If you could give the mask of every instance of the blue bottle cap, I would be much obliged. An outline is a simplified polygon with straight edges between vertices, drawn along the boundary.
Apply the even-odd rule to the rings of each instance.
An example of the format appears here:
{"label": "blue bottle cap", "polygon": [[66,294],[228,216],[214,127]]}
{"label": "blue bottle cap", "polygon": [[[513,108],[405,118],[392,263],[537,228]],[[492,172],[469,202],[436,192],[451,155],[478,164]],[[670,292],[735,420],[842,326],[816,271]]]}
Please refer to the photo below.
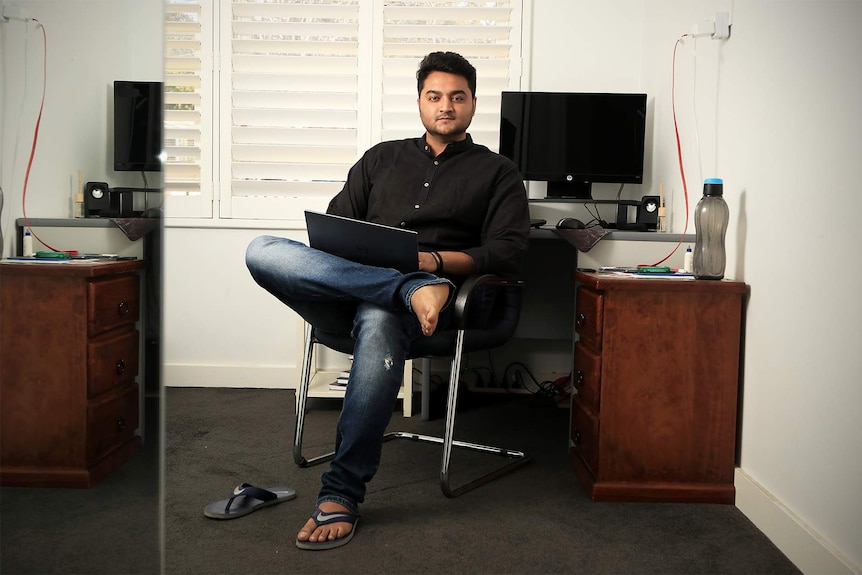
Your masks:
{"label": "blue bottle cap", "polygon": [[704,196],[723,196],[723,180],[719,178],[706,178],[704,182],[703,190]]}

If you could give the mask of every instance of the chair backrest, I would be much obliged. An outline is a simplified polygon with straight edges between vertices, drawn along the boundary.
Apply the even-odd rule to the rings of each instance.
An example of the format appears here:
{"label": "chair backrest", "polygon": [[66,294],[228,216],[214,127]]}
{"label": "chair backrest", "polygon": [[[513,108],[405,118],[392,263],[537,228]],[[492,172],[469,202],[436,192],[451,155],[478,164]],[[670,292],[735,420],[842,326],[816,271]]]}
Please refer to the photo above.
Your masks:
{"label": "chair backrest", "polygon": [[[488,286],[479,288],[487,293],[474,295],[480,299],[492,297],[491,305],[475,305],[468,310],[467,315],[463,351],[466,352],[490,349],[501,346],[512,337],[517,326],[521,310],[522,288],[510,286]],[[451,355],[454,350],[458,326],[436,331],[431,337],[416,340],[411,348],[409,357],[419,357]]]}

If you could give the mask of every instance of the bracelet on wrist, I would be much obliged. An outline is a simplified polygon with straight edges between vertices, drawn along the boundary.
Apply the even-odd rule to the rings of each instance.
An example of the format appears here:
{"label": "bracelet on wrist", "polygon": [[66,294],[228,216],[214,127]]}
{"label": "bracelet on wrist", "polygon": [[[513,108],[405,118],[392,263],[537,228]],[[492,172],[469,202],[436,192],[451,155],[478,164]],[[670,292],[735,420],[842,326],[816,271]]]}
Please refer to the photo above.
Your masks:
{"label": "bracelet on wrist", "polygon": [[443,270],[443,260],[441,255],[436,251],[432,251],[430,252],[436,263],[436,268],[434,272],[436,274],[440,274]]}

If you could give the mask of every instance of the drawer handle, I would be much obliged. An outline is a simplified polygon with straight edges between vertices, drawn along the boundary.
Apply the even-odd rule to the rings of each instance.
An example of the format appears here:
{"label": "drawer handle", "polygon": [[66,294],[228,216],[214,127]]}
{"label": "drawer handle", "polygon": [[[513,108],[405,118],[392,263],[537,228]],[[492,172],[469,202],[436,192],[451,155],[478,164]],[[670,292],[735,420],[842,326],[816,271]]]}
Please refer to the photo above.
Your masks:
{"label": "drawer handle", "polygon": [[578,370],[577,373],[576,386],[582,386],[585,378],[584,372],[582,370]]}
{"label": "drawer handle", "polygon": [[586,314],[582,313],[578,313],[576,319],[576,326],[580,328],[584,326],[586,322]]}
{"label": "drawer handle", "polygon": [[130,307],[127,302],[123,301],[121,301],[118,305],[118,311],[119,315],[123,316],[128,314],[130,311]]}
{"label": "drawer handle", "polygon": [[126,366],[124,359],[120,359],[117,361],[116,368],[117,374],[120,375],[124,374]]}
{"label": "drawer handle", "polygon": [[125,430],[126,424],[125,418],[121,416],[121,417],[118,418],[116,422],[117,426],[117,431],[121,432]]}

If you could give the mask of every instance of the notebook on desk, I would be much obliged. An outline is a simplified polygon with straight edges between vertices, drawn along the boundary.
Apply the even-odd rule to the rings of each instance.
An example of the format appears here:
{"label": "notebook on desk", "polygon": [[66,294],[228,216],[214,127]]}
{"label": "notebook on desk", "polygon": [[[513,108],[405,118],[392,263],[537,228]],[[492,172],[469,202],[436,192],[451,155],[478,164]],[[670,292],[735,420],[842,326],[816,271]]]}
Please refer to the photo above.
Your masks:
{"label": "notebook on desk", "polygon": [[418,271],[418,236],[417,232],[340,216],[310,211],[305,211],[305,215],[310,247],[360,263],[373,266],[394,268],[404,273]]}

